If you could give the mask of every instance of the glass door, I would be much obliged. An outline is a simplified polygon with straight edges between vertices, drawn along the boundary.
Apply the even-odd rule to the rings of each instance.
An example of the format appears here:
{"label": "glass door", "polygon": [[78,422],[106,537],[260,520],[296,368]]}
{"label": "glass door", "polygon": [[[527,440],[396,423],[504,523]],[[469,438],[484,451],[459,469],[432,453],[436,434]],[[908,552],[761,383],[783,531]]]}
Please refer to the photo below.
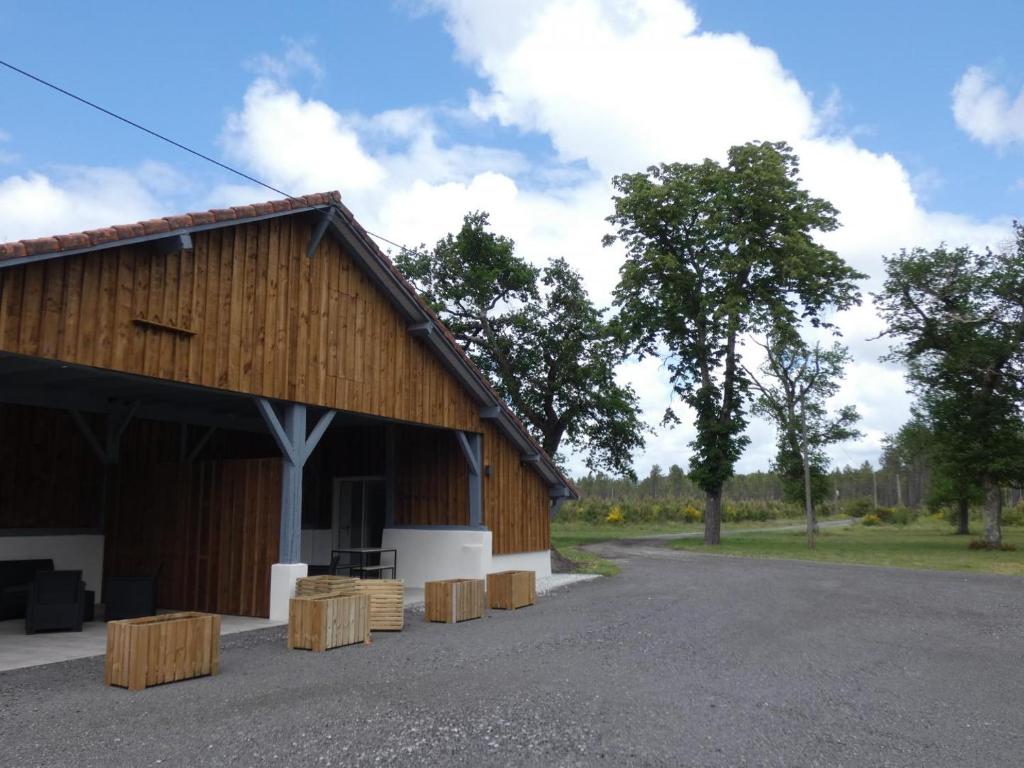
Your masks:
{"label": "glass door", "polygon": [[[385,514],[385,486],[383,477],[372,476],[368,477],[343,477],[334,479],[332,519],[332,550],[381,547]],[[341,556],[339,564],[354,564],[379,565],[379,556],[364,558],[353,555]]]}

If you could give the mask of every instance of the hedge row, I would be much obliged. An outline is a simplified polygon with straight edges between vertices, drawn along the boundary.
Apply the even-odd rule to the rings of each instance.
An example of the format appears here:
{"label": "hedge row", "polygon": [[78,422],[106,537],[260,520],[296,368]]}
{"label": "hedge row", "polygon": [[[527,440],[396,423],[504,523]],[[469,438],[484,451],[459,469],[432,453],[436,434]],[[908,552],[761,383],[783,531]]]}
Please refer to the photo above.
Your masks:
{"label": "hedge row", "polygon": [[[613,523],[703,522],[703,501],[626,501],[614,502],[597,499],[584,499],[563,504],[556,519],[562,522]],[[762,521],[802,517],[802,509],[797,505],[780,502],[724,502],[723,509],[723,522]]]}

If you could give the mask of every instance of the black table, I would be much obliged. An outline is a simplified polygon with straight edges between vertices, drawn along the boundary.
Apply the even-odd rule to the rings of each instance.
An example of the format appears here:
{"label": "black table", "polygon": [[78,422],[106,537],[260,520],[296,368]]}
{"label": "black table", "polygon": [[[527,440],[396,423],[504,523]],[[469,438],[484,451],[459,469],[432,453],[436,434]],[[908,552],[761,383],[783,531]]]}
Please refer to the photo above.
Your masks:
{"label": "black table", "polygon": [[[332,549],[330,572],[336,575],[340,569],[348,569],[349,575],[365,578],[367,574],[376,574],[376,578],[383,578],[383,572],[391,571],[391,578],[396,578],[397,568],[397,549],[389,549],[374,547],[359,547],[353,548]],[[340,563],[339,561],[342,555],[358,558],[358,562]],[[381,564],[380,560],[382,555],[391,554],[391,564]],[[368,559],[375,556],[379,559],[375,565],[368,562]]]}

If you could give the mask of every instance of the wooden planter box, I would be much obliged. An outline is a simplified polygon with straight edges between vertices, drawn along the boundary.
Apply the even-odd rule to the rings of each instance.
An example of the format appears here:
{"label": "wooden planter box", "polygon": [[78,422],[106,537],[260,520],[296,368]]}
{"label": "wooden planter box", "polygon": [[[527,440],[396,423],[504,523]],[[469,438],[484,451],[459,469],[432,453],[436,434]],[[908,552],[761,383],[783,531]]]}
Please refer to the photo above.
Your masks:
{"label": "wooden planter box", "polygon": [[453,579],[441,581],[425,582],[425,614],[428,621],[453,623],[482,617],[484,613],[484,605],[485,585],[482,579]]}
{"label": "wooden planter box", "polygon": [[204,676],[217,674],[219,665],[219,644],[221,619],[219,615],[194,612],[184,612],[107,622],[107,647],[103,682],[109,686],[125,687],[131,690],[141,690],[150,686]]}
{"label": "wooden planter box", "polygon": [[487,574],[487,591],[488,607],[495,609],[516,609],[534,604],[536,600],[535,571],[511,570]]}
{"label": "wooden planter box", "polygon": [[369,607],[370,615],[369,619],[371,631],[399,631],[403,629],[404,623],[404,580],[367,579],[358,581],[356,585],[356,594],[366,594],[370,600]]}
{"label": "wooden planter box", "polygon": [[357,578],[331,575],[320,575],[316,576],[299,578],[296,583],[296,597],[304,597],[328,594],[341,594],[348,595],[355,594],[355,586],[358,581]]}
{"label": "wooden planter box", "polygon": [[370,642],[369,597],[365,595],[337,596],[326,595],[291,598],[289,606],[289,617],[287,645],[289,649],[304,649],[323,652],[328,649],[351,644]]}

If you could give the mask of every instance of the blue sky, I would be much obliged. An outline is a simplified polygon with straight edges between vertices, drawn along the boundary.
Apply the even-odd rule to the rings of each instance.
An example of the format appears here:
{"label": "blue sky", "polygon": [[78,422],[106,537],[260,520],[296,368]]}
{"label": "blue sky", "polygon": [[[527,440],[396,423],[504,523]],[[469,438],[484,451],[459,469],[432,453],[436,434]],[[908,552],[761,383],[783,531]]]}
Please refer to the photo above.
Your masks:
{"label": "blue sky", "polygon": [[[882,252],[944,240],[995,245],[1024,206],[1024,55],[1019,41],[1024,5],[1006,0],[977,3],[916,3],[706,0],[516,0],[407,0],[391,3],[177,3],[171,8],[148,3],[0,3],[1,57],[296,194],[338,187],[365,224],[404,242],[429,242],[457,226],[463,211],[480,207],[536,261],[563,254],[583,272],[594,294],[604,301],[616,278],[617,254],[600,248],[612,174],[655,162],[721,156],[730,143],[758,138],[791,140],[803,158],[807,184],[839,206],[846,226],[828,243],[877,278]],[[178,211],[273,196],[0,68],[0,240],[60,232]],[[883,348],[865,341],[877,320],[869,304],[841,319],[857,363],[841,396],[861,407],[868,436],[835,456],[841,463],[875,458],[881,436],[901,423],[908,407],[899,372],[877,361]],[[663,371],[650,362],[625,365],[621,374],[636,386],[653,418],[671,400]],[[685,462],[690,431],[685,428],[656,436],[637,464]],[[758,424],[743,469],[765,466],[772,450],[770,428]]]}

